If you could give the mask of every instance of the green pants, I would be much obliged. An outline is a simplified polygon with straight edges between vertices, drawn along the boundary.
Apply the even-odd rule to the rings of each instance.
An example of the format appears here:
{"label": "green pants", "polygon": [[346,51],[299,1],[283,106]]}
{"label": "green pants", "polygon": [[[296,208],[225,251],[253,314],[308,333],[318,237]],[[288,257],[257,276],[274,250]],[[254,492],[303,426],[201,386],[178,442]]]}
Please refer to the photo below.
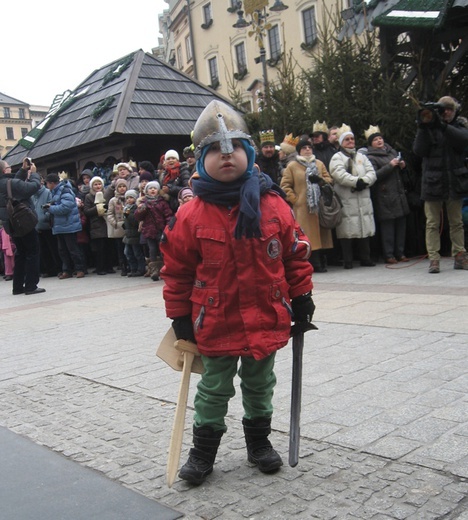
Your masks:
{"label": "green pants", "polygon": [[[274,372],[275,353],[259,361],[251,357],[235,357],[231,356],[213,357],[202,356],[205,371],[202,375],[201,379],[197,386],[197,391],[194,402],[195,411],[194,418],[194,426],[199,427],[209,425],[215,430],[221,430],[226,431],[225,419],[228,409],[228,402],[235,395],[234,378],[237,372],[241,380],[240,385],[242,393],[242,400],[244,411],[244,418],[248,419],[259,418],[271,418],[273,411],[272,401],[276,379]],[[238,371],[239,358],[240,366]]]}
{"label": "green pants", "polygon": [[426,218],[426,246],[429,260],[440,260],[440,229],[439,231],[440,224],[441,212],[443,208],[443,204],[445,204],[449,223],[449,229],[452,246],[452,256],[465,251],[464,244],[464,232],[462,216],[462,209],[463,199],[456,200],[436,201],[425,201],[424,207]]}

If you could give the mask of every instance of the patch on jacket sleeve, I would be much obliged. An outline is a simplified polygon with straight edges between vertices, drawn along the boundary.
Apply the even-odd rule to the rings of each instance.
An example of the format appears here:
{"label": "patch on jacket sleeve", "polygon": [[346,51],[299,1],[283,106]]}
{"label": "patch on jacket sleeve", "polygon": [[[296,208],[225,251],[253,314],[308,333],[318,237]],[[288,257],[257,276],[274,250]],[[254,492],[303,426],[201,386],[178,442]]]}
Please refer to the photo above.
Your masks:
{"label": "patch on jacket sleeve", "polygon": [[275,259],[279,257],[281,252],[281,245],[278,239],[273,237],[267,245],[267,252],[268,256],[272,259]]}

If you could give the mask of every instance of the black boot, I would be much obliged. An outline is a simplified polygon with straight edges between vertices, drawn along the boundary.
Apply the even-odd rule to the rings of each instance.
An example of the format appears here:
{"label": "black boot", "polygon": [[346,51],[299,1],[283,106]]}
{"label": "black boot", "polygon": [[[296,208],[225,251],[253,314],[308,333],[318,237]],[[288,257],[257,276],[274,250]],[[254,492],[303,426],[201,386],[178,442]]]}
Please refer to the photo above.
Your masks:
{"label": "black boot", "polygon": [[224,432],[221,430],[215,431],[209,426],[193,427],[193,441],[194,447],[190,450],[188,460],[178,473],[180,478],[187,481],[192,484],[197,485],[202,484],[208,475],[212,473],[214,463],[221,438]]}
{"label": "black boot", "polygon": [[273,472],[283,465],[281,457],[274,449],[267,437],[271,432],[271,418],[258,418],[253,420],[243,419],[243,425],[247,448],[249,462],[256,464],[260,470],[265,473]]}

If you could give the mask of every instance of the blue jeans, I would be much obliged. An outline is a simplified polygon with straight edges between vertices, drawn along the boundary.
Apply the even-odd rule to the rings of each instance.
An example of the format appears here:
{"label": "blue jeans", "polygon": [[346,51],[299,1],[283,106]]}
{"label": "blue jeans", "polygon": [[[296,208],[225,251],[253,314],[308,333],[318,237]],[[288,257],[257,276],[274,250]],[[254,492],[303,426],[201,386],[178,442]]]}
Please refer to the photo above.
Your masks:
{"label": "blue jeans", "polygon": [[144,274],[146,265],[145,263],[145,259],[142,248],[140,244],[125,244],[125,255],[128,261],[131,272],[139,272]]}

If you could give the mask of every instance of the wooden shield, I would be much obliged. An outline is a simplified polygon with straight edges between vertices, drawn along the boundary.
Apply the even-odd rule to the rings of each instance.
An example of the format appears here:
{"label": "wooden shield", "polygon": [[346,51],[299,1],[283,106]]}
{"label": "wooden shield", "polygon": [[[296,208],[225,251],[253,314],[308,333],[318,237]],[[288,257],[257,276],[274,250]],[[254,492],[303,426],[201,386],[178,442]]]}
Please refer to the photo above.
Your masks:
{"label": "wooden shield", "polygon": [[[183,352],[175,348],[175,344],[177,341],[173,328],[171,326],[162,340],[155,354],[172,368],[177,371],[182,371],[184,362],[183,357]],[[191,372],[201,374],[205,371],[203,365],[200,355],[195,355],[192,365]]]}

